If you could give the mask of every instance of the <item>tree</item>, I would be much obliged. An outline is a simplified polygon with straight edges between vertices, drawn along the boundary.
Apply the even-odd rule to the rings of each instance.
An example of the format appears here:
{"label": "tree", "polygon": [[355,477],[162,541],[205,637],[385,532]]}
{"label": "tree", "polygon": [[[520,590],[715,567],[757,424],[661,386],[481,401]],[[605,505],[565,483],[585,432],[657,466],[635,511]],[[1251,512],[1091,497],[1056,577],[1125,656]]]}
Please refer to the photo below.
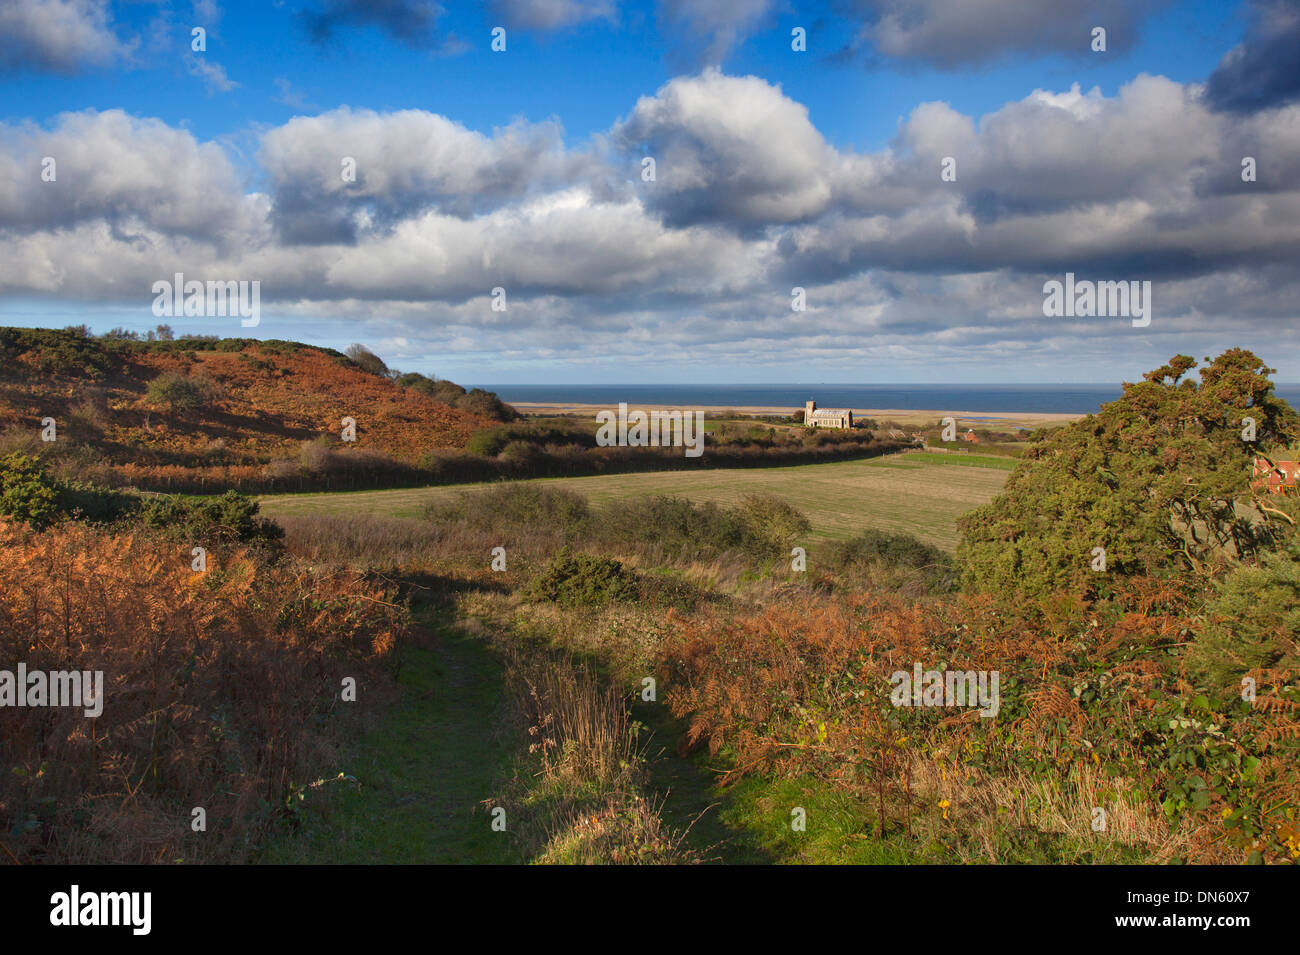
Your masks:
{"label": "tree", "polygon": [[[1231,348],[1202,369],[1200,383],[1182,378],[1197,362],[1180,354],[1136,384],[1125,384],[1121,397],[1088,417],[1038,438],[1012,473],[1001,495],[959,521],[962,539],[957,552],[966,581],[977,588],[1033,595],[1055,589],[1100,592],[1116,577],[1173,572],[1209,573],[1220,563],[1254,558],[1260,549],[1276,547],[1293,530],[1295,503],[1257,501],[1252,484],[1253,461],[1259,453],[1273,455],[1295,441],[1300,421],[1288,404],[1274,396],[1269,370],[1249,351]],[[1243,439],[1246,417],[1254,420],[1254,441]]]}
{"label": "tree", "polygon": [[361,344],[355,343],[347,348],[345,353],[349,359],[369,373],[383,377],[389,377],[389,369],[380,357]]}

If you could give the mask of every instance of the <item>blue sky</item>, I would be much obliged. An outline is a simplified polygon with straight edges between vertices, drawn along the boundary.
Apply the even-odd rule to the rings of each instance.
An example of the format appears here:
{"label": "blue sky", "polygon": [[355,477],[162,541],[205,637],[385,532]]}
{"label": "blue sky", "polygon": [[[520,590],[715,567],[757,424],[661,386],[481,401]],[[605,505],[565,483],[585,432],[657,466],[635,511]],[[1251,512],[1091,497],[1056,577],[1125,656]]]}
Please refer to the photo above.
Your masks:
{"label": "blue sky", "polygon": [[[369,344],[393,365],[472,382],[764,381],[1113,381],[1133,378],[1181,350],[1199,357],[1238,344],[1253,348],[1287,380],[1300,380],[1296,324],[1300,141],[1295,70],[1277,56],[1298,38],[1296,3],[1133,0],[848,0],[832,3],[552,0],[440,5],[422,0],[283,0],[279,3],[9,0],[0,22],[0,323],[152,328],[152,282],[181,271],[194,278],[260,280],[263,312],[255,330],[218,316],[171,320],[177,331]],[[1069,271],[1100,281],[1151,280],[1153,323],[1139,330],[1120,318],[1060,321],[1042,315],[1042,283]],[[1236,170],[1246,148],[1258,154],[1259,179],[1244,187]],[[332,172],[345,155],[358,158],[358,181],[342,185]],[[956,182],[939,182],[939,160],[956,157]],[[638,180],[644,155],[656,157],[657,181]],[[1107,51],[1090,50],[1090,29],[1107,28]],[[42,182],[38,165],[53,155],[59,180]],[[807,52],[791,51],[792,28],[807,30]],[[790,310],[793,287],[806,289],[808,310]],[[206,51],[191,51],[192,27],[206,28]],[[506,52],[489,49],[495,26],[506,29]],[[494,287],[509,297],[505,313],[491,310]]]}
{"label": "blue sky", "polygon": [[[332,43],[311,43],[300,16],[310,3],[229,0],[211,5],[220,15],[194,15],[201,5],[140,2],[111,4],[118,34],[143,38],[138,61],[128,68],[63,75],[47,73],[10,75],[0,89],[0,112],[8,121],[50,117],[64,111],[119,108],[183,126],[204,140],[238,140],[257,126],[280,124],[297,114],[352,104],[377,110],[426,109],[452,118],[483,133],[521,116],[534,122],[559,117],[571,144],[608,129],[640,97],[698,65],[681,30],[657,21],[655,2],[619,3],[616,23],[602,18],[551,31],[511,30],[505,57],[489,51],[491,28],[505,21],[484,4],[446,4],[431,45],[411,45],[376,25],[341,30]],[[1011,57],[956,74],[916,64],[848,64],[834,55],[852,40],[858,25],[828,4],[773,5],[765,27],[738,44],[723,61],[728,73],[760,75],[808,107],[814,124],[835,147],[880,148],[896,133],[898,122],[920,102],[942,99],[964,114],[983,114],[1037,87],[1064,89],[1076,81],[1111,94],[1141,70],[1184,82],[1203,80],[1240,39],[1245,25],[1238,6],[1218,0],[1163,4],[1138,30],[1131,48],[1103,57],[1086,50],[1072,56],[1049,50],[1035,58]],[[207,24],[209,55],[239,87],[219,95],[186,69],[181,58],[192,27]],[[801,25],[810,31],[810,54],[796,58],[789,49],[790,29]],[[178,48],[160,56],[148,52],[148,37],[165,28]],[[289,84],[293,105],[286,104],[283,83]]]}

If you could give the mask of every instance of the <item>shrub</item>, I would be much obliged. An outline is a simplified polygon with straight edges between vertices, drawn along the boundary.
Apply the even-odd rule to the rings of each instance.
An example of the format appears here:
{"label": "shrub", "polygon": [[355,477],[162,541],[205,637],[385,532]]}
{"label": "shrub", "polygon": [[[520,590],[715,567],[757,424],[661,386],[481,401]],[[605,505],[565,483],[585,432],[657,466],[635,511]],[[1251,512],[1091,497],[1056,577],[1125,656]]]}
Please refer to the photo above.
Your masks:
{"label": "shrub", "polygon": [[137,513],[138,520],[146,526],[161,529],[188,542],[236,543],[257,544],[274,547],[283,536],[283,530],[272,521],[258,516],[259,504],[255,499],[234,490],[215,497],[176,495],[152,497],[142,502]]}
{"label": "shrub", "polygon": [[745,495],[737,509],[737,515],[743,528],[743,538],[742,547],[752,556],[764,558],[784,556],[811,531],[811,523],[801,512],[784,500],[773,495]]}
{"label": "shrub", "polygon": [[10,453],[0,459],[0,515],[27,522],[39,527],[56,518],[60,514],[58,486],[48,478],[37,459],[22,453]]}
{"label": "shrub", "polygon": [[598,605],[618,600],[635,600],[639,593],[638,576],[618,560],[586,554],[572,554],[565,546],[532,583],[528,591],[530,596],[555,602],[566,607],[574,607]]}
{"label": "shrub", "polygon": [[62,480],[52,476],[38,457],[20,452],[12,452],[0,458],[0,516],[27,522],[38,529],[60,519],[75,519],[92,522],[111,522],[134,512],[140,501],[136,495],[77,481]]}
{"label": "shrub", "polygon": [[1242,676],[1252,671],[1279,669],[1300,672],[1300,571],[1300,544],[1292,543],[1285,551],[1266,555],[1259,566],[1242,565],[1217,584],[1215,595],[1206,606],[1204,621],[1188,653],[1188,664],[1192,672],[1216,689],[1227,688],[1239,694]]}
{"label": "shrub", "polygon": [[438,523],[462,523],[478,529],[520,528],[537,527],[575,534],[584,529],[590,518],[588,503],[584,497],[569,491],[530,483],[502,482],[483,490],[461,492],[452,500],[431,502],[425,509],[425,518]]}
{"label": "shrub", "polygon": [[511,421],[519,417],[517,412],[510,406],[504,403],[496,394],[477,388],[473,388],[465,396],[456,401],[455,407],[461,410],[479,414],[498,420]]}
{"label": "shrub", "polygon": [[154,379],[148,387],[146,396],[150,403],[164,406],[173,414],[184,413],[210,407],[218,399],[219,389],[215,383],[206,377],[190,377],[178,372],[164,372]]}
{"label": "shrub", "polygon": [[521,469],[524,473],[528,473],[529,469],[537,464],[546,457],[545,451],[536,445],[525,441],[511,441],[503,447],[499,454],[501,460]]}
{"label": "shrub", "polygon": [[109,351],[104,344],[83,334],[77,329],[56,330],[9,328],[0,328],[0,373],[11,373],[12,366],[19,360],[42,374],[86,378],[100,378],[108,372],[112,363]]}
{"label": "shrub", "polygon": [[954,572],[954,561],[949,554],[908,534],[892,534],[873,529],[868,529],[852,539],[831,543],[825,558],[830,569],[841,571],[865,569],[877,561],[892,568],[902,568],[920,573],[927,583],[933,585],[949,579]]}
{"label": "shrub", "polygon": [[713,502],[696,504],[684,499],[666,495],[657,495],[652,497],[621,501],[608,507],[602,516],[601,530],[604,537],[613,542],[655,543],[670,547],[690,547],[720,551],[739,549],[745,540],[745,527],[736,511],[723,509]]}
{"label": "shrub", "polygon": [[331,470],[334,462],[334,458],[330,439],[324,435],[316,439],[303,442],[300,449],[300,463],[302,468],[310,474],[320,474]]}
{"label": "shrub", "polygon": [[471,435],[465,446],[465,452],[472,454],[486,456],[496,456],[510,441],[510,434],[506,428],[484,428]]}
{"label": "shrub", "polygon": [[522,422],[476,431],[466,445],[466,450],[471,453],[492,456],[501,453],[507,445],[514,443],[527,443],[538,449],[562,446],[596,447],[594,430],[566,424],[552,425],[530,422]]}

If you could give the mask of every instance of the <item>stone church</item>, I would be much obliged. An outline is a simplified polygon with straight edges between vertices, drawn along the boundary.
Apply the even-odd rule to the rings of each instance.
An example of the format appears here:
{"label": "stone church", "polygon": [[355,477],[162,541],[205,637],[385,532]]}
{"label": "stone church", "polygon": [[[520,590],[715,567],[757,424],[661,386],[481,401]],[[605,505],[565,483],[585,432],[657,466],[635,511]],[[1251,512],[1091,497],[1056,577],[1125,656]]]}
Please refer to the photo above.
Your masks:
{"label": "stone church", "polygon": [[809,427],[848,429],[853,427],[852,409],[818,409],[815,401],[810,399],[806,402],[805,409],[804,424]]}

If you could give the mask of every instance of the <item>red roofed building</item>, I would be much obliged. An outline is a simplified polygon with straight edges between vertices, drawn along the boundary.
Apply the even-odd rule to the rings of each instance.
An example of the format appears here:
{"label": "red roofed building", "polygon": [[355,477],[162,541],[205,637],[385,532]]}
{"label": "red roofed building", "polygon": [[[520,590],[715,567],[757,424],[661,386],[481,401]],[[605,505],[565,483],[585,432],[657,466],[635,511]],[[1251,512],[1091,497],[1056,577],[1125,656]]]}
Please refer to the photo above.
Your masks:
{"label": "red roofed building", "polygon": [[1266,490],[1272,494],[1300,491],[1300,462],[1292,461],[1277,461],[1270,464],[1266,459],[1254,458],[1254,465],[1252,487]]}

